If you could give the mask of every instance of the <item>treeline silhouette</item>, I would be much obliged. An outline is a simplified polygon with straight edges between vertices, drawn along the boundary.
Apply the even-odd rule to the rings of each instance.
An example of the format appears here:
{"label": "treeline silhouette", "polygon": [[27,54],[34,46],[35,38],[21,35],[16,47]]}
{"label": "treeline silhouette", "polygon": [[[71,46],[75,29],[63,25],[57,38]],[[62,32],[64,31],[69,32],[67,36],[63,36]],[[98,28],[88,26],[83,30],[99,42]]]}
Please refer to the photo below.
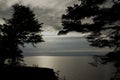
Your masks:
{"label": "treeline silhouette", "polygon": [[74,4],[73,6],[69,6],[66,11],[66,12],[67,13],[62,15],[62,20],[63,30],[59,31],[58,35],[67,34],[69,32],[74,31],[84,33],[88,33],[90,34],[86,37],[88,41],[89,43],[90,41],[90,46],[96,47],[103,48],[107,47],[111,49],[112,51],[108,53],[104,56],[101,56],[101,63],[105,64],[106,63],[110,62],[114,62],[114,66],[116,67],[116,71],[115,76],[110,80],[120,80],[120,0],[80,0],[78,4]]}

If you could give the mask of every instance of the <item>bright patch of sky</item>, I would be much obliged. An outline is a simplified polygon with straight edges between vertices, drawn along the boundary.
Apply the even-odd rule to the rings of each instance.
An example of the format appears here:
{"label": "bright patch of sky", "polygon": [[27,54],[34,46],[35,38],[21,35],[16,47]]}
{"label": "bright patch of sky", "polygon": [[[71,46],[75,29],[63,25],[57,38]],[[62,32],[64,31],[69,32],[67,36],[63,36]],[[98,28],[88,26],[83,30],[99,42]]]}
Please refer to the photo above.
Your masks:
{"label": "bright patch of sky", "polygon": [[4,24],[6,22],[2,19],[0,19],[0,24]]}

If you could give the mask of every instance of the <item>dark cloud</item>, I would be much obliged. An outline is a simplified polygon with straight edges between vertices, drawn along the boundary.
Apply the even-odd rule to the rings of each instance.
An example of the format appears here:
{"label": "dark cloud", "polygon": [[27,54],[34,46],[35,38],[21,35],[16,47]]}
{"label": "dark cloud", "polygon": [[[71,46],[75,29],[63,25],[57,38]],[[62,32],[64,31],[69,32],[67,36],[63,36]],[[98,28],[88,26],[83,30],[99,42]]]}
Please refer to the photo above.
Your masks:
{"label": "dark cloud", "polygon": [[10,7],[7,6],[7,4],[6,0],[0,0],[0,18],[6,17],[4,18],[6,18],[10,17],[11,13],[11,11]]}
{"label": "dark cloud", "polygon": [[9,8],[5,10],[0,10],[0,18],[10,18],[10,17],[12,13],[11,9]]}
{"label": "dark cloud", "polygon": [[0,0],[0,18],[5,17],[5,18],[9,18],[10,17],[12,12],[11,7],[13,5],[16,3],[18,3],[26,5],[30,7],[31,7],[32,11],[33,9],[35,14],[36,14],[36,18],[39,19],[40,23],[42,23],[40,22],[44,23],[43,27],[46,27],[42,29],[46,29],[48,27],[52,27],[51,29],[53,30],[53,28],[56,30],[58,30],[62,28],[61,21],[61,16],[64,12],[65,14],[65,11],[67,7],[68,6],[73,4],[76,3],[77,0]]}
{"label": "dark cloud", "polygon": [[[61,16],[59,15],[55,15],[55,12],[54,14],[52,9],[44,9],[36,8],[35,10],[34,8],[34,13],[35,11],[36,16],[39,20],[39,21],[44,23],[45,25],[49,25],[55,28],[56,29],[60,29],[61,27],[60,22],[61,24]],[[50,15],[51,14],[53,15]]]}

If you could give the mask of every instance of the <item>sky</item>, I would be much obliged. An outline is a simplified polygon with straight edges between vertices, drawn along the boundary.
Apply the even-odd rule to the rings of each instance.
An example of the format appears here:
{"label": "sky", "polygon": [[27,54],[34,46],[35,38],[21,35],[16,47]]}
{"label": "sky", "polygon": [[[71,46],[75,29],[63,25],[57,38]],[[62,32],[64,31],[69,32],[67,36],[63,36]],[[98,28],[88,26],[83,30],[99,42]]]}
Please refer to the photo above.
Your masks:
{"label": "sky", "polygon": [[[40,23],[44,23],[43,26],[42,30],[43,28],[43,30],[42,34],[46,36],[53,36],[57,35],[58,32],[61,28],[62,30],[61,19],[62,14],[65,14],[67,7],[72,5],[79,2],[77,1],[79,0],[0,0],[0,24],[2,24],[5,22],[1,19],[4,17],[5,18],[10,18],[12,11],[11,6],[17,3],[22,4],[28,6],[33,10],[36,15],[36,17],[39,21]],[[79,33],[73,32],[72,33],[72,34],[76,34],[75,35]],[[71,33],[70,34],[71,36]],[[81,37],[81,34],[80,35]]]}
{"label": "sky", "polygon": [[[94,53],[92,52],[106,52],[110,50],[108,49],[102,49],[90,47],[88,42],[86,41],[85,36],[89,34],[83,34],[75,32],[71,32],[66,35],[58,36],[57,33],[64,27],[61,24],[61,18],[62,14],[65,14],[66,12],[67,7],[72,5],[79,2],[77,1],[79,0],[0,0],[0,24],[3,24],[4,22],[5,21],[1,18],[10,18],[12,11],[11,6],[17,3],[19,3],[28,6],[33,10],[36,15],[36,17],[39,21],[40,23],[44,23],[42,28],[43,32],[42,33],[43,37],[45,40],[45,42],[38,44],[37,44],[36,48],[32,47],[31,45],[27,45],[27,47],[23,48],[22,48],[24,55],[83,55],[83,53],[90,54]],[[90,53],[87,53],[88,52]],[[36,54],[33,54],[34,53]]]}
{"label": "sky", "polygon": [[36,44],[36,47],[34,47],[30,44],[24,45],[27,47],[22,48],[23,52],[23,55],[26,56],[83,56],[98,55],[103,55],[110,51],[108,48],[102,48],[102,49],[94,47],[89,46],[89,42],[87,42],[87,40],[85,38],[81,37],[67,37],[63,36],[65,37],[44,37],[45,42],[39,43],[41,44]]}
{"label": "sky", "polygon": [[[73,4],[80,4],[80,1],[78,0],[0,0],[0,24],[2,24],[5,22],[1,19],[4,18],[10,18],[10,17],[12,13],[12,11],[11,6],[17,3],[22,4],[26,6],[28,6],[33,10],[36,15],[36,17],[39,21],[40,23],[44,23],[42,29],[43,30],[42,35],[47,36],[57,36],[57,33],[64,27],[61,24],[61,18],[62,14],[65,14],[66,12],[67,7],[69,6],[73,6]],[[63,36],[72,36],[75,37],[73,36],[77,37],[76,36],[80,37],[86,35],[84,34],[83,34],[75,32],[71,32],[66,35]],[[112,5],[111,1],[110,3],[111,0],[103,6],[100,7],[111,7]],[[82,22],[91,22],[91,20],[87,19],[86,19]]]}

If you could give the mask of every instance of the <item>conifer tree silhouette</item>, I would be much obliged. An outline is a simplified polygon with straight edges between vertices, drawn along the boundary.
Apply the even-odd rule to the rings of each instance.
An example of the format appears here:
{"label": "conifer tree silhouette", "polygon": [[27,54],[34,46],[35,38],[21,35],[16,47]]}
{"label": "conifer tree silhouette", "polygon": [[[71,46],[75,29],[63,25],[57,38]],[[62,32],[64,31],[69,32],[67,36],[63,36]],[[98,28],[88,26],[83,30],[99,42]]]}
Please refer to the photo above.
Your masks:
{"label": "conifer tree silhouette", "polygon": [[21,63],[23,60],[22,50],[20,48],[21,45],[23,48],[25,43],[30,43],[34,46],[36,43],[43,42],[42,36],[41,36],[40,32],[42,31],[41,28],[43,23],[39,23],[35,16],[35,15],[31,9],[30,11],[30,8],[23,5],[16,4],[12,6],[13,10],[13,14],[11,18],[9,19],[3,19],[7,22],[6,23],[0,26],[0,63],[1,65],[5,64],[5,63],[7,59],[7,63],[9,63],[11,65],[21,65]]}
{"label": "conifer tree silhouette", "polygon": [[[120,69],[120,0],[79,0],[80,4],[74,4],[74,6],[69,6],[66,11],[66,14],[63,14],[62,17],[62,21],[63,29],[60,31],[59,31],[58,35],[64,34],[68,34],[66,33],[73,31],[84,33],[89,33],[89,36],[88,34],[87,39],[91,46],[103,48],[108,47],[113,51],[110,52],[106,55],[102,57],[101,56],[102,62],[102,63],[113,62],[115,62],[114,66],[118,69],[119,67]],[[115,77],[114,79],[111,80],[115,80]],[[86,20],[88,21],[85,21]]]}

